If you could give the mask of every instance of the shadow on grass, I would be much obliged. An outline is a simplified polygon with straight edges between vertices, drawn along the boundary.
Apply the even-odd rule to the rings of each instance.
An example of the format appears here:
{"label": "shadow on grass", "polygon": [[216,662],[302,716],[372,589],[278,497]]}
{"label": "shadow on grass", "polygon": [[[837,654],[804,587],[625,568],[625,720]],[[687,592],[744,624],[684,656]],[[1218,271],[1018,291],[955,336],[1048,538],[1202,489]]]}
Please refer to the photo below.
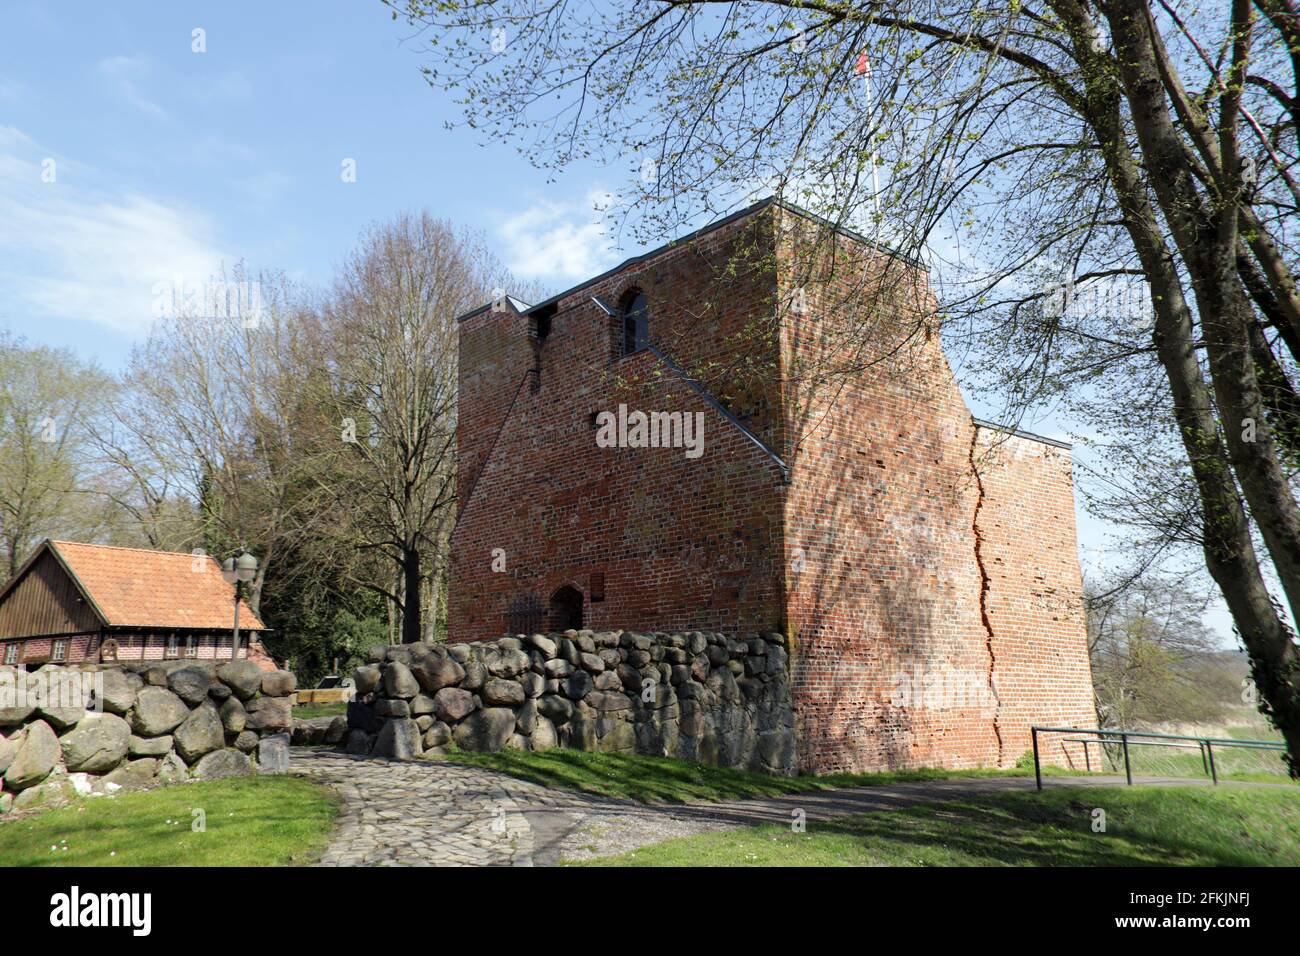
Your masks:
{"label": "shadow on grass", "polygon": [[610,798],[636,800],[649,803],[680,803],[780,796],[797,793],[965,777],[1025,776],[1024,770],[990,770],[952,771],[927,769],[866,774],[839,774],[820,776],[778,776],[646,755],[597,753],[565,749],[538,752],[506,751],[495,753],[473,753],[457,751],[441,759],[495,770],[547,788],[562,788]]}
{"label": "shadow on grass", "polygon": [[[1064,789],[1048,793],[999,793],[824,820],[808,820],[806,833],[792,833],[790,827],[769,824],[731,829],[654,845],[589,865],[708,866],[861,866],[870,865],[941,866],[1292,866],[1300,864],[1300,802],[1282,789],[1241,787],[1212,791],[1195,788],[1139,788],[1129,789]],[[1097,810],[1105,811],[1105,831],[1093,830]]]}

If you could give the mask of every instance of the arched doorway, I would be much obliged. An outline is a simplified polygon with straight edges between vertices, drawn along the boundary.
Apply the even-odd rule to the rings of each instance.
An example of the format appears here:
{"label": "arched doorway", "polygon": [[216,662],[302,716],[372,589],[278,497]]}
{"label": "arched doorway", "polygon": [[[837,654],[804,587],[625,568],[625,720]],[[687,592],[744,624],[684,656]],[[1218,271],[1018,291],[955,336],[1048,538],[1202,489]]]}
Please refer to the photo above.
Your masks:
{"label": "arched doorway", "polygon": [[583,607],[584,599],[581,591],[570,585],[564,585],[555,591],[550,597],[550,613],[552,629],[558,631],[570,629],[581,629],[583,625]]}

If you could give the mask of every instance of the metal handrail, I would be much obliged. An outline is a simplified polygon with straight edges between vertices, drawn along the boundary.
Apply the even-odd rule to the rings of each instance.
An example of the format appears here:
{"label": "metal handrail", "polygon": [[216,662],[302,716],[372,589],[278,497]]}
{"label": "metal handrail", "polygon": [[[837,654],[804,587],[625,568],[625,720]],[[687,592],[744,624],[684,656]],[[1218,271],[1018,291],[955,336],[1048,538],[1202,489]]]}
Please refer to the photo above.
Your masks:
{"label": "metal handrail", "polygon": [[[1213,749],[1214,745],[1247,749],[1287,752],[1287,745],[1283,742],[1170,734],[1146,731],[1048,727],[1030,726],[1034,758],[1036,786],[1039,791],[1043,790],[1038,733],[1087,734],[1097,738],[1096,744],[1120,742],[1123,751],[1127,785],[1133,784],[1129,746],[1162,746],[1201,750],[1203,763],[1214,784],[1219,784]],[[1087,771],[1092,772],[1088,744],[1093,743],[1093,739],[1067,738],[1062,743],[1083,743]],[[1181,740],[1194,742],[1187,744],[1163,743],[1158,741],[1172,741]],[[1130,738],[1148,738],[1136,741]]]}

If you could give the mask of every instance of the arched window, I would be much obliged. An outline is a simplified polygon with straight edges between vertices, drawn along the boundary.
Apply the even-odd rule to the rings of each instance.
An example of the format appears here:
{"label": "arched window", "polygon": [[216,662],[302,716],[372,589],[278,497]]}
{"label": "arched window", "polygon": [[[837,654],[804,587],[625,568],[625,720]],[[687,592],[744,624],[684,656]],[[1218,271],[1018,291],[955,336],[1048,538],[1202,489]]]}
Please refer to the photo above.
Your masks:
{"label": "arched window", "polygon": [[639,291],[634,290],[625,296],[622,310],[623,324],[623,347],[622,354],[626,356],[642,350],[647,346],[649,340],[648,331],[648,314],[645,295]]}
{"label": "arched window", "polygon": [[555,591],[550,598],[550,609],[551,625],[554,630],[582,629],[583,625],[583,593],[570,585],[564,585]]}

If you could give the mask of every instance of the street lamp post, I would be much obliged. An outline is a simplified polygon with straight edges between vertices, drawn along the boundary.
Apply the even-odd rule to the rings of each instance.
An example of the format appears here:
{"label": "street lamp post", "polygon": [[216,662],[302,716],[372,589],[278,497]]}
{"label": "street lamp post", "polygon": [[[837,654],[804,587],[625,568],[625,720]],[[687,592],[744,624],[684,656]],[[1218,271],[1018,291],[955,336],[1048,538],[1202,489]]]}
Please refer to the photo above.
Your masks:
{"label": "street lamp post", "polygon": [[237,660],[239,643],[239,613],[243,584],[253,579],[256,575],[258,564],[256,557],[240,547],[222,563],[221,570],[224,581],[235,586],[232,651],[231,660]]}

